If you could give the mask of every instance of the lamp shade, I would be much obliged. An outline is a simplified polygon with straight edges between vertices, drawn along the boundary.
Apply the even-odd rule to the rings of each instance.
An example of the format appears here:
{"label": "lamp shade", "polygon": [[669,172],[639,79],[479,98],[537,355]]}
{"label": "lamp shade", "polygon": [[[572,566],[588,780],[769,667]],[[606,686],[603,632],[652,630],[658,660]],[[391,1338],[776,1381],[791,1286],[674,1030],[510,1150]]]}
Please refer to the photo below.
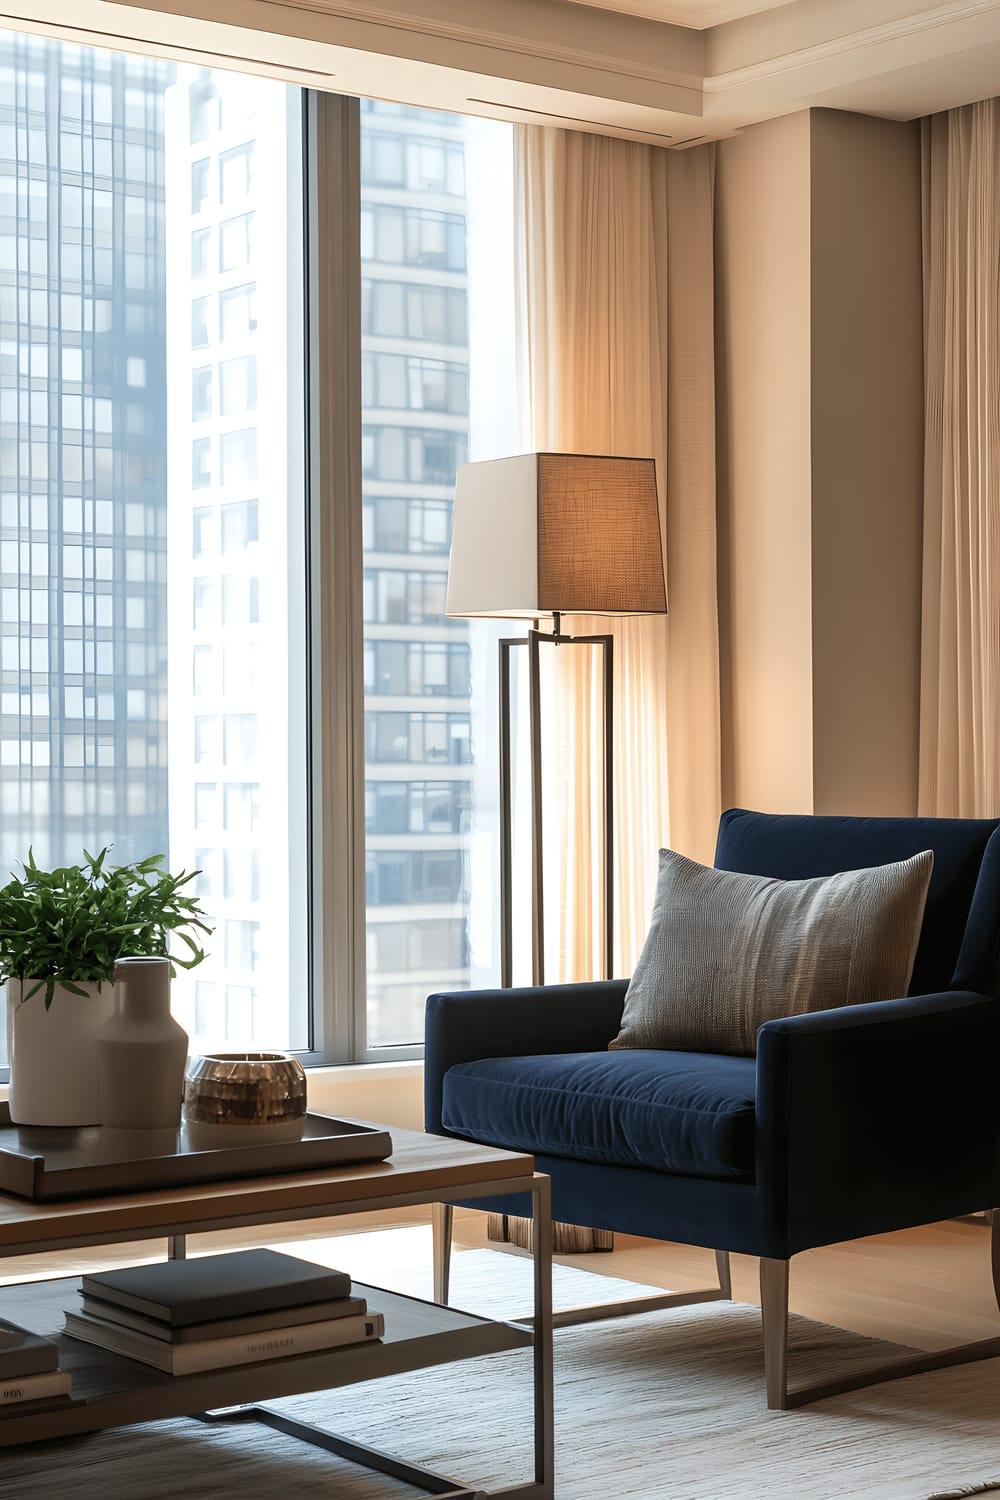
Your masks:
{"label": "lamp shade", "polygon": [[549,453],[535,453],[459,466],[457,473],[446,609],[448,616],[526,618],[555,613],[624,615],[667,612],[654,464],[652,459]]}

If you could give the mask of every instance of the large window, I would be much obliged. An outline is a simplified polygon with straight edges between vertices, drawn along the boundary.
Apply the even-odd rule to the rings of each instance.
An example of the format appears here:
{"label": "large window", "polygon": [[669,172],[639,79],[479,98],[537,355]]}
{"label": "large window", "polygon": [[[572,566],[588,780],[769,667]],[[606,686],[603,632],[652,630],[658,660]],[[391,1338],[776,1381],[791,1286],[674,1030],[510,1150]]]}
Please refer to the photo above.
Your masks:
{"label": "large window", "polygon": [[[455,466],[516,450],[512,355],[511,133],[505,125],[382,103],[327,100],[262,79],[0,32],[0,683],[0,864],[8,869],[32,847],[39,862],[70,862],[107,843],[121,862],[161,851],[172,869],[199,869],[198,891],[215,926],[205,965],[175,981],[174,1005],[195,1050],[288,1047],[331,1062],[371,1058],[419,1044],[425,994],[496,976],[496,630],[443,616]],[[360,308],[359,392],[336,417],[362,457],[362,492],[329,480],[308,420],[327,411],[325,341],[332,338],[320,271],[333,252],[320,222],[363,249],[359,276],[337,294]],[[322,213],[329,184],[311,169],[335,107],[360,112],[360,209]],[[350,715],[329,712],[336,660],[363,676],[365,765],[333,791],[321,778],[327,735],[351,737]],[[327,898],[365,853],[368,940],[346,983],[325,984],[333,956],[356,941],[349,916]],[[363,598],[361,637],[346,612],[331,640],[319,622],[343,567]],[[323,799],[363,802],[364,852],[330,836]],[[364,552],[338,559],[322,538],[361,531]],[[361,526],[330,529],[329,514],[353,506]]]}
{"label": "large window", "polygon": [[[303,548],[305,531],[300,373],[302,360],[301,95],[278,84],[6,33],[0,39],[0,234],[17,252],[0,272],[0,355],[5,403],[0,415],[0,639],[0,807],[7,869],[32,847],[39,862],[68,862],[108,844],[119,861],[162,851],[173,869],[202,869],[199,891],[216,927],[204,966],[174,982],[174,1008],[193,1047],[309,1047],[306,906],[309,842],[297,786],[305,761]],[[271,382],[267,409],[256,409],[257,356]]]}

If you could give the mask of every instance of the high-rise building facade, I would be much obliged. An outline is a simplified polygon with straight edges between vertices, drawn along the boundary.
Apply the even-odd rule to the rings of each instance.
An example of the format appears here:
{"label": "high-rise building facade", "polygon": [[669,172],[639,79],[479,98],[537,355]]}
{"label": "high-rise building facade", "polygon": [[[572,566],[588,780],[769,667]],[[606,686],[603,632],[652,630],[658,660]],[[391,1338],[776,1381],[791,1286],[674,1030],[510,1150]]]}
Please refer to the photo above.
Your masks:
{"label": "high-rise building facade", "polygon": [[456,465],[468,459],[470,395],[465,118],[363,100],[361,178],[364,562],[366,762],[368,1022],[370,1045],[415,1042],[421,1038],[424,999],[429,990],[465,988],[469,980],[468,928],[470,799],[472,766],[470,649],[467,622],[443,618]]}
{"label": "high-rise building facade", "polygon": [[217,923],[207,958],[186,985],[183,1019],[200,1046],[308,1047],[308,902],[306,640],[303,342],[302,94],[281,84],[231,73],[184,70],[168,94],[166,117],[166,228],[168,556],[168,699],[170,707],[169,813],[171,859],[201,871],[198,890]]}
{"label": "high-rise building facade", "polygon": [[166,550],[167,546],[164,199],[164,96],[174,69],[165,63],[5,33],[0,43],[0,679],[0,865],[9,870],[32,846],[39,863],[67,863],[111,843],[119,861],[167,850]]}

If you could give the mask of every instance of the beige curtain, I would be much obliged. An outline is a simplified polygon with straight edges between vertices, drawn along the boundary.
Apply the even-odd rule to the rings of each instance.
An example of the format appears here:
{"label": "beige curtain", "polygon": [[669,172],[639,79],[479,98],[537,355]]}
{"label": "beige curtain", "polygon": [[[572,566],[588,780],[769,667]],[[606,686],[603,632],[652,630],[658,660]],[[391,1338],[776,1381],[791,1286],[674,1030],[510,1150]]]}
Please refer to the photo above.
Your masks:
{"label": "beige curtain", "polygon": [[925,484],[919,808],[927,815],[994,816],[1000,813],[1000,394],[1000,101],[993,99],[923,120],[923,244],[925,371]]}
{"label": "beige curtain", "polygon": [[[659,847],[666,845],[710,863],[720,808],[720,731],[716,564],[713,297],[713,155],[710,147],[676,152],[594,135],[527,126],[516,128],[515,195],[518,215],[520,388],[526,400],[525,427],[532,449],[654,457],[657,463],[670,615],[619,621],[574,617],[563,625],[570,634],[612,630],[615,640],[616,893],[618,930],[612,973],[630,973],[648,928]],[[600,803],[593,789],[601,766],[596,657],[576,648],[546,653],[552,673],[544,764],[547,829],[546,979],[580,979],[598,973],[600,900],[592,853],[600,847]],[[554,911],[548,873],[555,866],[560,886]]]}

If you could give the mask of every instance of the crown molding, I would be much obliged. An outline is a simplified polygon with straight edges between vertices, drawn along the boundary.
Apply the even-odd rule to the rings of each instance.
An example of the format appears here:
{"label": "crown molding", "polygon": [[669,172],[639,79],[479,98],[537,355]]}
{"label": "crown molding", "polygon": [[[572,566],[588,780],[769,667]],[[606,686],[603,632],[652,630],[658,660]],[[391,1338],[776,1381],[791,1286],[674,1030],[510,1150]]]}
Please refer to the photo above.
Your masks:
{"label": "crown molding", "polygon": [[299,86],[329,85],[337,77],[332,71],[277,62],[272,58],[251,53],[202,48],[190,44],[159,40],[124,30],[97,29],[68,20],[41,20],[13,13],[0,13],[0,23],[14,30],[83,46],[111,47],[142,56],[155,56],[184,63],[246,73]]}
{"label": "crown molding", "polygon": [[701,84],[705,94],[721,94],[729,90],[767,81],[796,70],[844,58],[861,51],[870,51],[898,42],[903,42],[956,25],[994,15],[1000,24],[1000,0],[947,0],[947,2],[917,14],[912,14],[768,57],[742,67],[707,73]]}
{"label": "crown molding", "polygon": [[[620,58],[591,48],[583,48],[464,21],[459,22],[425,14],[415,17],[412,13],[352,0],[259,0],[268,11],[290,11],[320,16],[327,19],[416,35],[447,43],[496,50],[578,68],[594,69],[608,75],[635,79],[648,84],[658,84],[700,90],[702,83],[701,71]],[[686,29],[646,20],[645,24],[684,35]],[[115,4],[131,5],[135,0],[110,0]],[[632,17],[641,25],[645,18]]]}

